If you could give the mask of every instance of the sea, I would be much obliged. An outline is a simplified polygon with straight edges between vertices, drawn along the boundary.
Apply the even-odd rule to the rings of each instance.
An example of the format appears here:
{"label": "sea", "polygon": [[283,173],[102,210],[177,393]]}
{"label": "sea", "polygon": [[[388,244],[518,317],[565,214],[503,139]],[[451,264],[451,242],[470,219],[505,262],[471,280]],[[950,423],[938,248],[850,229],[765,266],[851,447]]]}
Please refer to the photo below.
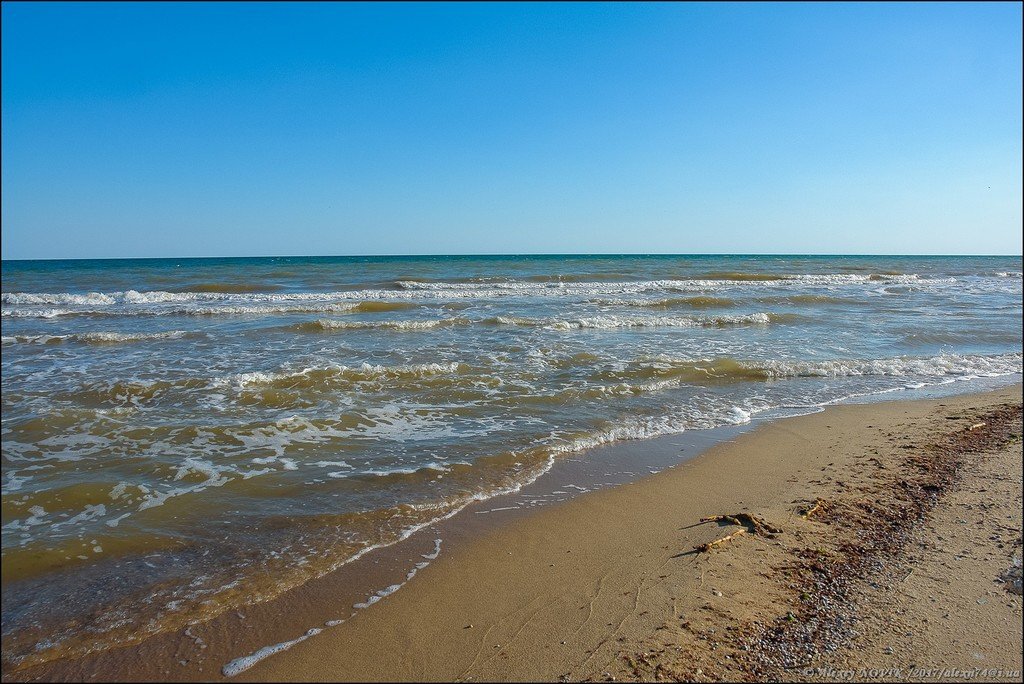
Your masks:
{"label": "sea", "polygon": [[2,653],[5,671],[127,644],[277,595],[456,513],[470,503],[519,490],[568,456],[581,459],[594,446],[745,423],[859,398],[900,399],[934,386],[951,393],[1020,382],[1022,369],[1022,261],[1020,257],[549,255],[541,256],[320,257],[32,261],[2,261]]}

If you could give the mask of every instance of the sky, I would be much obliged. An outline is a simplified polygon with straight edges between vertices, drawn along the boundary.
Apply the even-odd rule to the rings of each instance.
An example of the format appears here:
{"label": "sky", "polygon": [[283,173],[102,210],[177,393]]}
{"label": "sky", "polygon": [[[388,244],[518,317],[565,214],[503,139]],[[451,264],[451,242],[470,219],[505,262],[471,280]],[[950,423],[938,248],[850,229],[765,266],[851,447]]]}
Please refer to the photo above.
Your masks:
{"label": "sky", "polygon": [[1021,3],[791,4],[623,4],[41,3],[2,3],[2,245],[3,259],[367,254],[690,253],[1021,254],[1022,213],[1022,7]]}

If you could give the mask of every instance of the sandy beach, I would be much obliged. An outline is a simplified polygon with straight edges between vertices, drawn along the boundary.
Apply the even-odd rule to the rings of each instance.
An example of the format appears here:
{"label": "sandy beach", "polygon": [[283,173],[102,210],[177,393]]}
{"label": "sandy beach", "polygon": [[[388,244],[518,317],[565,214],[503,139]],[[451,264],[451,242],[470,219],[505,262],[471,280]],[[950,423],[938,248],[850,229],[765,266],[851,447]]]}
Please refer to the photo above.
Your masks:
{"label": "sandy beach", "polygon": [[537,681],[1020,681],[1022,668],[1024,289],[1021,94],[1024,3],[216,3],[2,3],[3,209],[0,236],[0,682]]}
{"label": "sandy beach", "polygon": [[[1021,385],[985,394],[829,407],[824,412],[766,423],[663,472],[533,511],[475,516],[472,508],[389,549],[266,603],[136,646],[6,674],[5,679],[221,679],[223,664],[271,644],[292,640],[343,612],[355,584],[385,585],[407,571],[409,558],[430,557],[436,536],[444,549],[397,591],[369,608],[237,673],[240,681],[423,680],[429,681],[822,679],[947,679],[1021,680]],[[705,552],[701,546],[726,538]],[[732,517],[703,523],[710,516]]]}

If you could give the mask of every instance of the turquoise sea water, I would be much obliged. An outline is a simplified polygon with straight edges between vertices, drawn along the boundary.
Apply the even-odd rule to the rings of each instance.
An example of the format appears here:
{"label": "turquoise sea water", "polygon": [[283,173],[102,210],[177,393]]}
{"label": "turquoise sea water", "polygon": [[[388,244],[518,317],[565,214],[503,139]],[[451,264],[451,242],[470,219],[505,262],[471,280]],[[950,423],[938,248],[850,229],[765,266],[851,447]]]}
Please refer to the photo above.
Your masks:
{"label": "turquoise sea water", "polygon": [[1022,258],[1018,257],[607,256],[197,259],[24,262],[2,263],[3,657],[9,668],[128,642],[265,597],[324,573],[369,548],[389,543],[476,500],[514,489],[544,473],[557,458],[600,444],[739,423],[782,409],[818,406],[852,396],[883,394],[976,378],[1019,381],[1022,363]]}

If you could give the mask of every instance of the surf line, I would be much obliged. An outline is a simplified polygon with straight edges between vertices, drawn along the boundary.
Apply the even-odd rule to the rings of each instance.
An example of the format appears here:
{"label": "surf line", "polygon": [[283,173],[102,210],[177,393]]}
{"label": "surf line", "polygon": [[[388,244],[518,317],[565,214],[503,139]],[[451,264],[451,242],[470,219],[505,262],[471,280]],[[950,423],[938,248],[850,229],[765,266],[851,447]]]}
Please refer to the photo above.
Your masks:
{"label": "surf line", "polygon": [[[222,673],[225,677],[233,677],[247,670],[266,658],[289,649],[297,644],[321,633],[326,629],[336,627],[357,614],[353,612],[347,618],[327,620],[322,627],[315,627],[311,628],[301,635],[293,639],[266,646],[248,655],[234,659],[223,666]],[[394,593],[411,580],[418,572],[426,567],[439,556],[443,539],[435,539],[433,552],[420,555],[424,560],[415,564],[411,570],[407,573],[405,581],[391,585],[370,595],[365,602],[356,603],[352,606],[356,611],[368,608],[380,600]]]}

